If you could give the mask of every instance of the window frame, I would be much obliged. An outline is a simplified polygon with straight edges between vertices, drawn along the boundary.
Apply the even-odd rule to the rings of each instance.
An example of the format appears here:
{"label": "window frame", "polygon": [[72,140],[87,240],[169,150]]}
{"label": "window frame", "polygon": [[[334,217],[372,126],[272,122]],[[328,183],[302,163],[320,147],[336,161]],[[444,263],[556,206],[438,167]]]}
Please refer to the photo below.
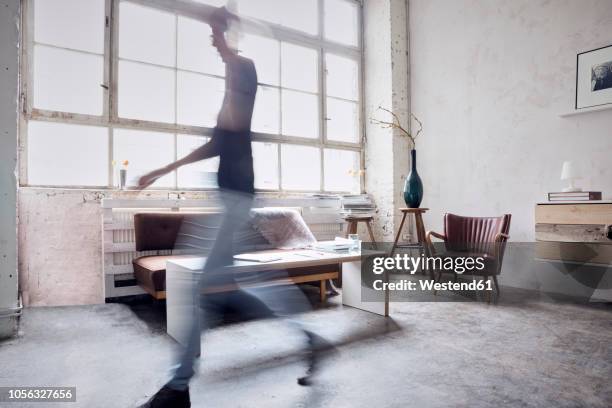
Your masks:
{"label": "window frame", "polygon": [[[174,137],[174,156],[176,160],[179,135],[193,135],[205,138],[212,136],[213,128],[122,118],[118,115],[119,20],[120,3],[124,1],[175,14],[176,22],[180,16],[202,21],[201,10],[214,7],[188,0],[105,0],[104,54],[103,81],[103,110],[101,116],[39,109],[33,106],[33,58],[35,41],[34,36],[34,14],[35,0],[24,0],[22,4],[21,31],[20,94],[19,143],[19,185],[23,187],[41,187],[54,188],[116,190],[113,179],[114,129],[146,130],[171,133]],[[309,193],[350,193],[346,191],[326,191],[324,179],[324,153],[326,148],[354,151],[359,154],[359,179],[360,193],[364,192],[364,178],[361,174],[364,167],[364,153],[363,144],[365,132],[364,118],[365,114],[363,75],[364,56],[363,51],[363,0],[342,0],[356,4],[358,15],[358,46],[340,44],[325,39],[324,14],[324,0],[317,0],[319,33],[312,35],[281,25],[257,20],[271,35],[263,35],[281,42],[286,42],[315,49],[318,56],[318,83],[319,137],[315,139],[283,135],[280,127],[278,135],[252,132],[252,141],[257,142],[268,142],[277,144],[278,158],[278,189],[255,189],[258,192]],[[108,131],[108,185],[92,186],[60,185],[36,185],[28,183],[27,154],[27,130],[29,121],[45,121],[106,127]],[[326,93],[326,52],[353,59],[357,62],[358,74],[358,143],[353,143],[327,140]],[[281,153],[283,144],[311,146],[320,149],[320,181],[318,190],[286,190],[282,188]],[[161,191],[209,191],[211,188],[186,188],[178,186],[178,172],[174,171],[174,187],[154,187]],[[249,21],[242,24],[245,32],[261,35]],[[280,84],[274,87],[280,94],[279,114],[282,118],[282,90],[287,89]],[[173,70],[191,72],[174,66]],[[211,77],[220,78],[213,74],[201,74]]]}

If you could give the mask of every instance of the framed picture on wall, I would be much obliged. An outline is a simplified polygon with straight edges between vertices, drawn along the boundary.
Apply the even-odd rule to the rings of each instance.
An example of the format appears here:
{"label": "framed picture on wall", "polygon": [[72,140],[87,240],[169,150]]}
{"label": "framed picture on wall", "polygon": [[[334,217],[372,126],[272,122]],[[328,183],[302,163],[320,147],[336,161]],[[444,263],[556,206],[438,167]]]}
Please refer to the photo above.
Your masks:
{"label": "framed picture on wall", "polygon": [[604,105],[612,104],[612,45],[584,52],[577,55],[576,97],[575,109],[580,109]]}

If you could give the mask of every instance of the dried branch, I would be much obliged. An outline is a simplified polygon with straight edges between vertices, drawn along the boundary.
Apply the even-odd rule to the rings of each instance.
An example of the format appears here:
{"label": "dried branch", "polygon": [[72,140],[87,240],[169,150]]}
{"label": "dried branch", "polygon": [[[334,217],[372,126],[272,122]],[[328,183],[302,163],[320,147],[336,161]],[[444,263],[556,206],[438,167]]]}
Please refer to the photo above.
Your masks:
{"label": "dried branch", "polygon": [[416,139],[422,131],[423,128],[422,123],[415,115],[411,113],[411,116],[419,126],[419,128],[414,135],[403,127],[399,118],[394,112],[381,106],[379,106],[377,110],[381,110],[390,114],[392,118],[391,122],[371,117],[369,121],[373,124],[376,124],[385,129],[397,129],[402,132],[404,136],[408,138],[411,144],[411,148],[415,148],[415,143]]}
{"label": "dried branch", "polygon": [[411,117],[416,121],[419,126],[419,129],[417,130],[416,135],[414,135],[413,139],[416,139],[422,131],[423,127],[422,123],[415,115],[411,113]]}

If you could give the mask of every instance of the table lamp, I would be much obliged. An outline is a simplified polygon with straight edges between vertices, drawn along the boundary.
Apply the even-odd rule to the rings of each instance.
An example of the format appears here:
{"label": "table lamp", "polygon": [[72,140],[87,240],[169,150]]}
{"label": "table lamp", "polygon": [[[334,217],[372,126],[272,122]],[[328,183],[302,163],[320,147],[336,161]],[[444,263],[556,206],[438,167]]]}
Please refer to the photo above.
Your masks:
{"label": "table lamp", "polygon": [[576,170],[574,163],[570,161],[565,161],[562,167],[561,180],[569,180],[569,186],[563,189],[563,192],[578,192],[583,190],[581,188],[575,187],[574,182],[575,180],[580,178]]}

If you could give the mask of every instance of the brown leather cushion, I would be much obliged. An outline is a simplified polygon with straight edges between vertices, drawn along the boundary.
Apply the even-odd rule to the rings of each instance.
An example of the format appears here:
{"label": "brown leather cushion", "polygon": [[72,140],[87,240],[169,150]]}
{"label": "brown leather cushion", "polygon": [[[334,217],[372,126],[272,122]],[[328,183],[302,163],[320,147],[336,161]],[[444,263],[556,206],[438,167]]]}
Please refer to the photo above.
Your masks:
{"label": "brown leather cushion", "polygon": [[452,251],[467,251],[493,254],[495,243],[495,238],[498,233],[508,234],[510,226],[511,215],[507,214],[497,217],[466,217],[448,213],[444,217],[445,239],[446,248]]}
{"label": "brown leather cushion", "polygon": [[166,261],[181,259],[192,257],[188,255],[163,255],[161,256],[145,256],[134,259],[133,262],[134,275],[139,284],[144,287],[156,291],[165,291]]}
{"label": "brown leather cushion", "polygon": [[136,251],[162,250],[173,248],[185,214],[173,213],[139,213],[134,215],[134,222],[136,247]]}
{"label": "brown leather cushion", "polygon": [[[156,292],[166,290],[165,280],[166,276],[166,262],[168,261],[193,257],[193,255],[164,255],[160,256],[145,256],[133,259],[134,275],[138,283],[142,286]],[[287,273],[289,277],[300,276],[304,276],[313,274],[339,271],[339,264],[330,264],[311,267],[290,268],[286,272],[282,271],[273,271],[257,274],[267,280],[286,277]]]}

